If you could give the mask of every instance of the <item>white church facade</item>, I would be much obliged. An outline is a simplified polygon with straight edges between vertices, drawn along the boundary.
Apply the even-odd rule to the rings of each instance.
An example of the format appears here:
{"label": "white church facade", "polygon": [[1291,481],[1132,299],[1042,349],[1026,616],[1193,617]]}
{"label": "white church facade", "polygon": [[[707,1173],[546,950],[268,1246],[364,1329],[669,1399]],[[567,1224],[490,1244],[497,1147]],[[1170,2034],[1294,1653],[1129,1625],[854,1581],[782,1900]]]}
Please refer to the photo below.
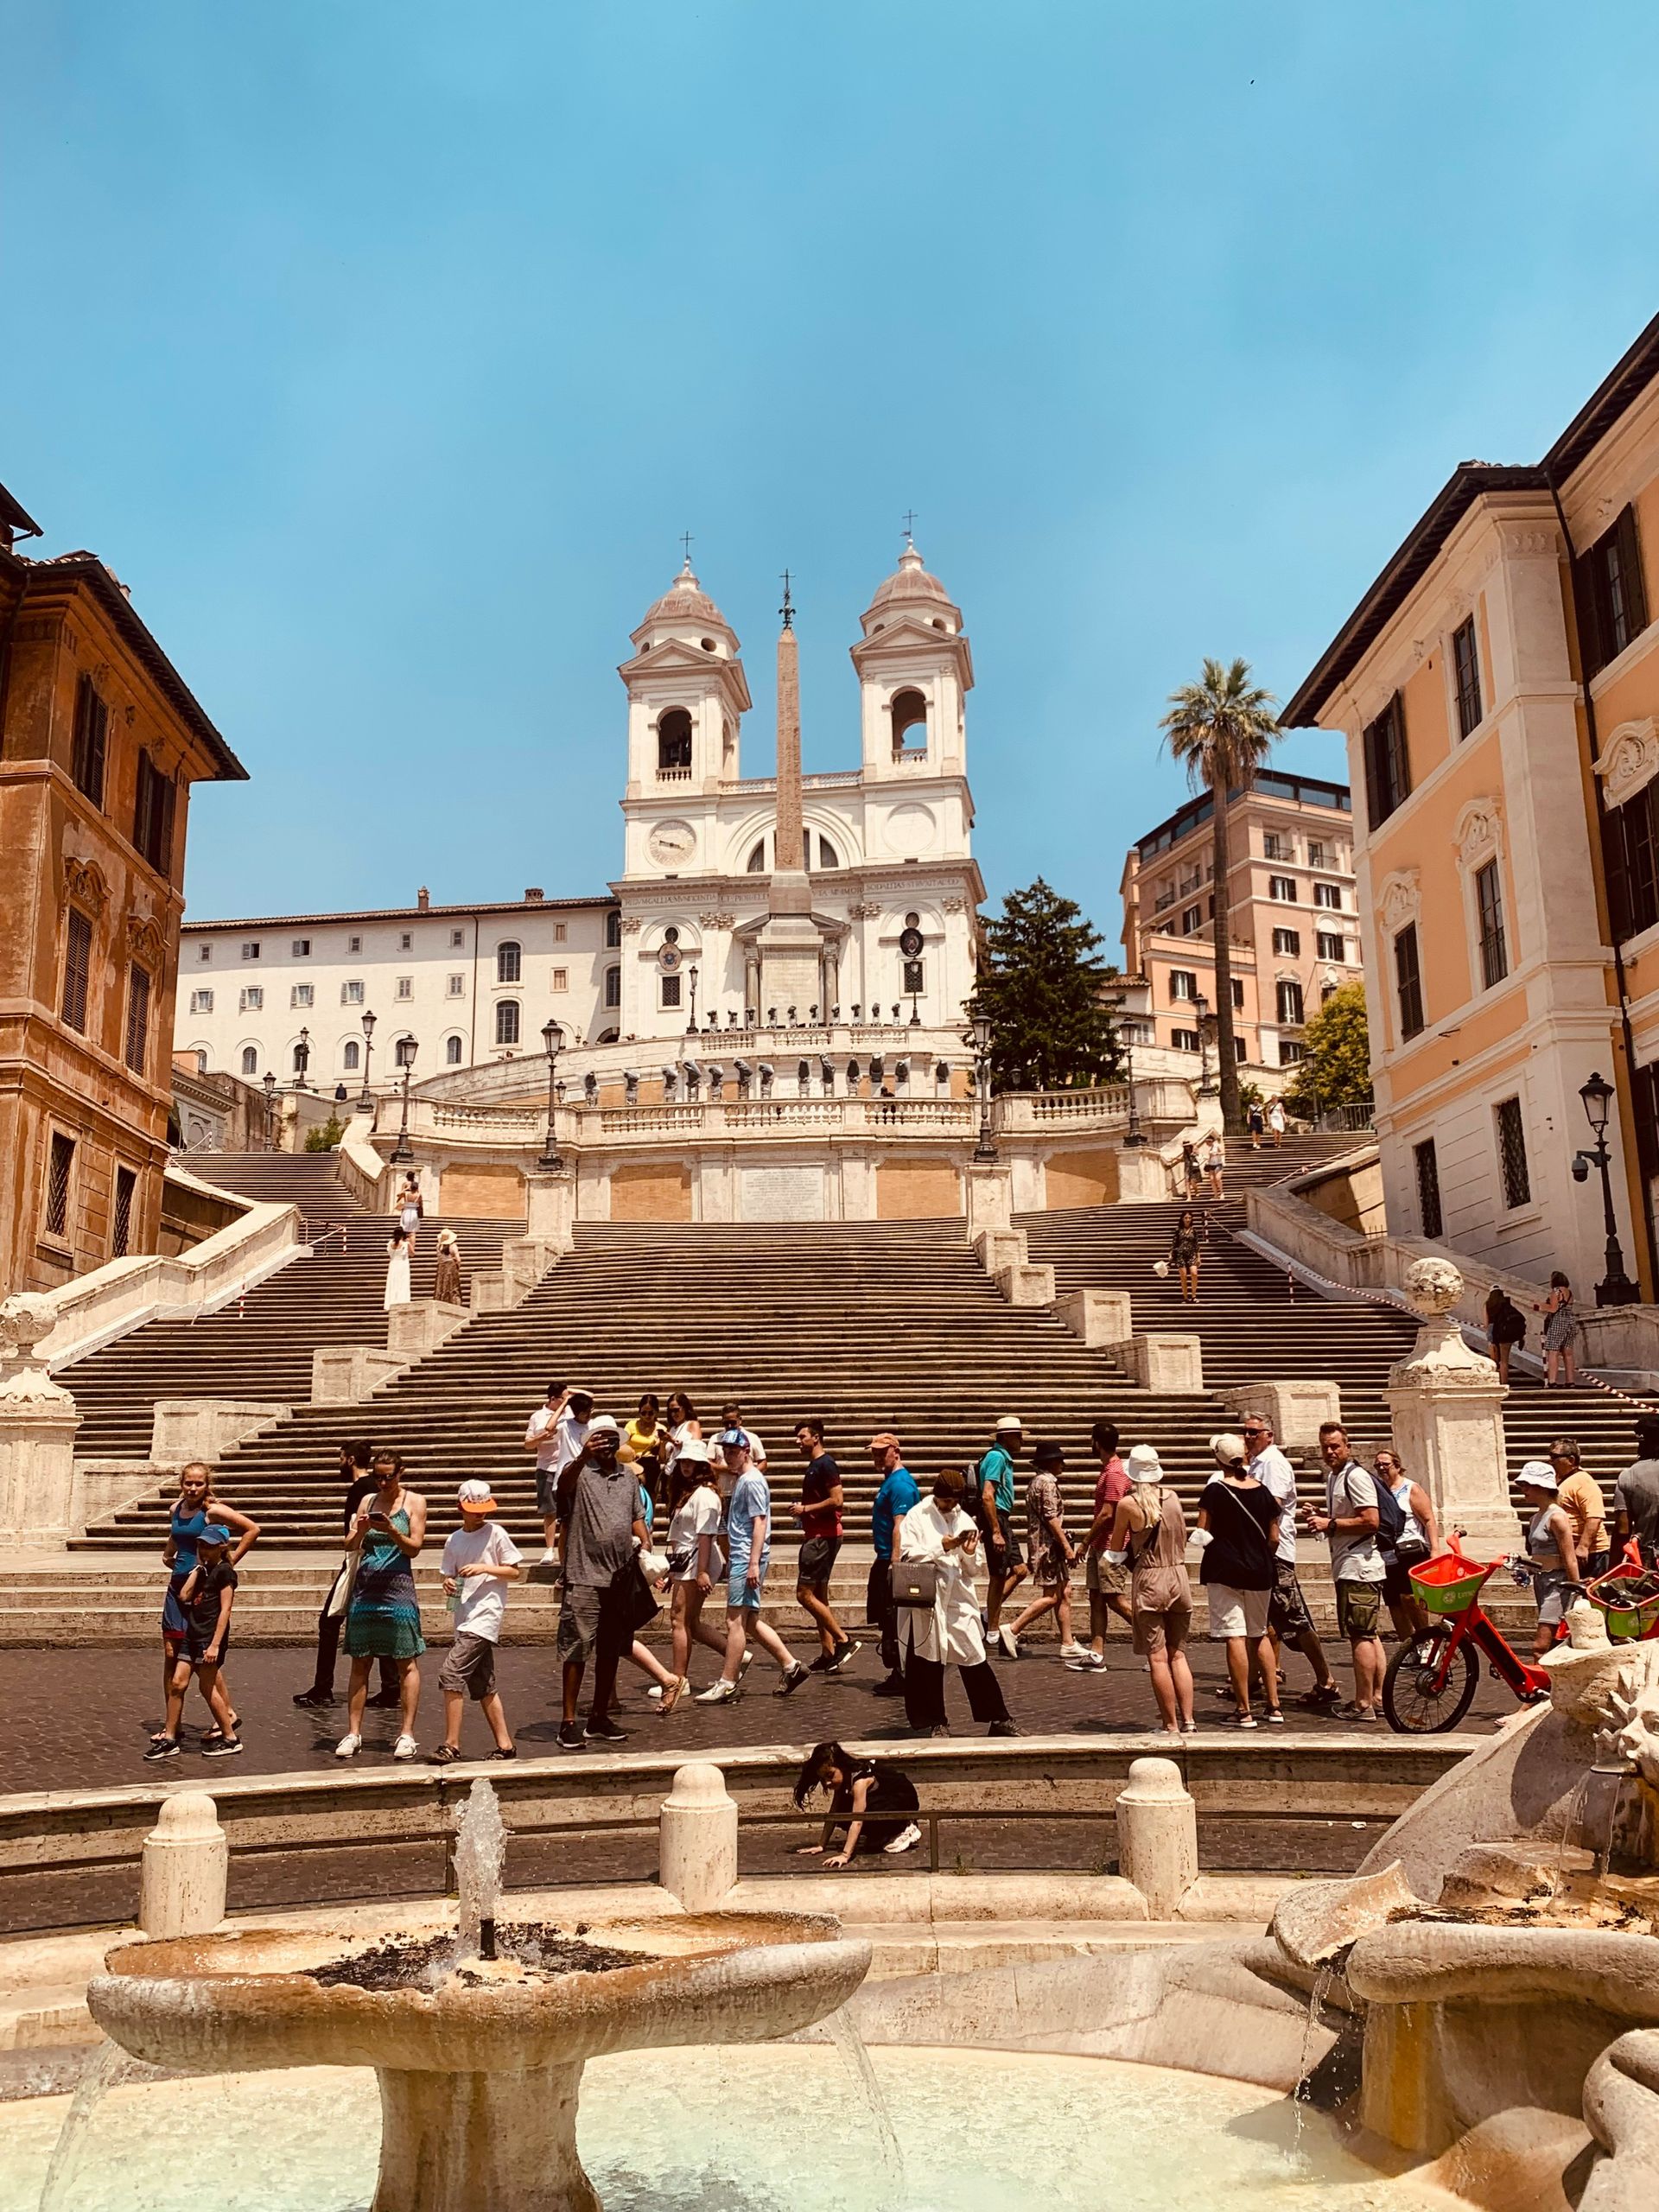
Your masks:
{"label": "white church facade", "polygon": [[290,1085],[301,1073],[314,1090],[384,1088],[407,1061],[417,1086],[438,1077],[454,1096],[474,1070],[496,1096],[505,1089],[499,1065],[541,1054],[543,1025],[555,1022],[573,1075],[586,1056],[609,1075],[632,1071],[652,1090],[684,1057],[687,1036],[730,1033],[782,1045],[786,1032],[892,1032],[956,1046],[974,982],[982,881],[972,855],[965,703],[974,671],[960,610],[911,545],[865,611],[851,655],[860,683],[860,766],[824,774],[801,774],[792,629],[779,645],[779,774],[742,775],[743,720],[753,704],[737,637],[688,564],[632,633],[632,653],[619,670],[627,698],[622,871],[603,893],[458,906],[434,903],[423,889],[413,906],[184,924],[175,1046],[205,1069]]}

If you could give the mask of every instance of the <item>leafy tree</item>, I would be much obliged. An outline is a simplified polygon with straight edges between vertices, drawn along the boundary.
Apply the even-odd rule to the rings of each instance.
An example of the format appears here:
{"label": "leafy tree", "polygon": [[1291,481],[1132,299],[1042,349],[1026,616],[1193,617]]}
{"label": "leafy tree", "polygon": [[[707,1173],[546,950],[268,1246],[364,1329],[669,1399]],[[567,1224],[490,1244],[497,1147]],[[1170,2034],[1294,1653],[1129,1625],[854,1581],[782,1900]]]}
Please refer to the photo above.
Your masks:
{"label": "leafy tree", "polygon": [[1006,894],[1002,912],[985,923],[986,957],[976,984],[976,1003],[990,1021],[992,1071],[998,1087],[1046,1090],[1110,1080],[1118,1071],[1118,1050],[1112,1011],[1103,1001],[1103,985],[1118,974],[1116,967],[1098,957],[1104,942],[1075,902],[1059,895],[1039,877],[1029,888]]}
{"label": "leafy tree", "polygon": [[1372,1096],[1367,1013],[1363,982],[1357,979],[1339,988],[1308,1018],[1304,1029],[1305,1054],[1285,1095],[1290,1110],[1310,1117],[1328,1108],[1369,1101]]}
{"label": "leafy tree", "polygon": [[339,1145],[344,1134],[344,1126],[336,1111],[332,1111],[327,1122],[308,1132],[304,1141],[304,1147],[307,1152],[320,1153],[334,1149]]}
{"label": "leafy tree", "polygon": [[1242,1126],[1230,969],[1229,798],[1249,787],[1280,734],[1274,697],[1252,682],[1249,665],[1241,658],[1226,665],[1206,656],[1198,682],[1184,685],[1170,695],[1169,710],[1160,721],[1168,752],[1187,772],[1190,787],[1217,795],[1213,809],[1213,867],[1216,913],[1211,930],[1215,961],[1214,1014],[1219,1056],[1220,1103],[1226,1128],[1236,1133]]}

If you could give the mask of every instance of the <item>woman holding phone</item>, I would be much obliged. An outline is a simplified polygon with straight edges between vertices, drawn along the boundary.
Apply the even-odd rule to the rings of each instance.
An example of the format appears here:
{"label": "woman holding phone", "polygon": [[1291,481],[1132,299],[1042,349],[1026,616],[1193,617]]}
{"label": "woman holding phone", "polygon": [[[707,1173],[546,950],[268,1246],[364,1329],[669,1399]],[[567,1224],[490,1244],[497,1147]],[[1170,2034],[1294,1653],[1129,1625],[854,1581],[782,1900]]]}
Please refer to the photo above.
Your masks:
{"label": "woman holding phone", "polygon": [[425,1498],[404,1486],[404,1459],[394,1451],[377,1452],[373,1464],[376,1489],[360,1502],[348,1544],[348,1571],[353,1575],[342,1644],[352,1662],[348,1697],[348,1732],[335,1748],[340,1758],[353,1758],[362,1748],[361,1729],[370,1672],[377,1658],[395,1662],[400,1678],[400,1732],[392,1754],[398,1759],[413,1759],[417,1752],[414,1728],[420,1693],[418,1660],[425,1647],[411,1564],[423,1547],[427,1510]]}

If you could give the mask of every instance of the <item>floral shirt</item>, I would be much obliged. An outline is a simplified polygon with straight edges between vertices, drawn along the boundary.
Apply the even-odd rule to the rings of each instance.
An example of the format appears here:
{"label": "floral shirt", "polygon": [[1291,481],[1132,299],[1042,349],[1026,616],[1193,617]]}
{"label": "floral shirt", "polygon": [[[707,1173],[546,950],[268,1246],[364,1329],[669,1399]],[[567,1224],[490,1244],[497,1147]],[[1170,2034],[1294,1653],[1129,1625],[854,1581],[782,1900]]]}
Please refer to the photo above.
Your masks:
{"label": "floral shirt", "polygon": [[1051,1554],[1059,1551],[1049,1523],[1057,1521],[1064,1527],[1064,1502],[1058,1480],[1052,1472],[1038,1471],[1031,1477],[1027,1493],[1028,1550],[1033,1573],[1035,1577]]}

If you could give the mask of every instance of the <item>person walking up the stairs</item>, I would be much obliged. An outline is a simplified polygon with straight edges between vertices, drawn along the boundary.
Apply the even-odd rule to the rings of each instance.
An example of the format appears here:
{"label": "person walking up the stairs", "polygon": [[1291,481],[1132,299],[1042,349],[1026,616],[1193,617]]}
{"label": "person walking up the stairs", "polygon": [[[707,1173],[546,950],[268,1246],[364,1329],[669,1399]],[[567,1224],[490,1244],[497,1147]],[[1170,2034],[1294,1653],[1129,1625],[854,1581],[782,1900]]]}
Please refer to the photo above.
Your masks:
{"label": "person walking up the stairs", "polygon": [[1309,1510],[1308,1527],[1329,1539],[1339,1630],[1350,1640],[1355,1684],[1354,1700],[1337,1717],[1373,1723],[1382,1719],[1380,1703],[1386,1660],[1379,1630],[1386,1567],[1377,1537],[1381,1521],[1375,1478],[1352,1458],[1345,1430],[1337,1422],[1320,1424],[1319,1445],[1326,1471],[1325,1510]]}
{"label": "person walking up the stairs", "polygon": [[1200,1255],[1200,1238],[1192,1208],[1182,1209],[1172,1237],[1170,1263],[1178,1271],[1182,1302],[1197,1306]]}
{"label": "person walking up the stairs", "polygon": [[[339,1445],[340,1478],[346,1484],[342,1510],[342,1536],[347,1550],[326,1594],[318,1618],[316,1657],[312,1686],[292,1698],[296,1707],[323,1710],[335,1703],[334,1675],[339,1646],[349,1600],[351,1580],[357,1562],[350,1544],[359,1505],[377,1487],[372,1467],[372,1447],[366,1440],[350,1440]],[[380,1689],[368,1702],[372,1707],[390,1709],[400,1705],[401,1695],[396,1663],[385,1656],[379,1662]]]}
{"label": "person walking up the stairs", "polygon": [[390,1658],[397,1665],[401,1695],[400,1730],[394,1749],[394,1758],[411,1760],[418,1751],[414,1732],[420,1693],[419,1658],[425,1649],[412,1564],[423,1547],[427,1510],[425,1497],[404,1487],[404,1457],[394,1452],[378,1452],[374,1459],[375,1491],[360,1503],[353,1524],[351,1548],[356,1560],[346,1618],[344,1648],[351,1661],[347,1732],[336,1747],[336,1756],[348,1759],[360,1751],[369,1671],[375,1658]]}
{"label": "person walking up the stairs", "polygon": [[412,1244],[406,1232],[400,1226],[394,1229],[387,1245],[388,1262],[384,1299],[385,1310],[389,1311],[412,1301],[410,1271]]}
{"label": "person walking up the stairs", "polygon": [[[198,1548],[204,1529],[212,1523],[226,1525],[235,1541],[226,1563],[233,1568],[259,1536],[259,1526],[246,1516],[236,1511],[214,1495],[213,1471],[205,1461],[188,1463],[180,1472],[177,1497],[170,1511],[168,1539],[162,1556],[170,1573],[162,1611],[163,1700],[170,1694],[179,1661],[185,1654],[192,1627],[181,1595],[197,1564]],[[204,1745],[217,1738],[222,1725],[214,1714],[214,1726],[203,1738]],[[230,1693],[220,1671],[217,1678],[228,1707]],[[166,1724],[149,1738],[153,1745],[167,1734]]]}
{"label": "person walking up the stairs", "polygon": [[1094,1519],[1083,1543],[1090,1615],[1090,1642],[1087,1657],[1066,1662],[1076,1671],[1097,1671],[1105,1666],[1105,1648],[1109,1618],[1114,1613],[1133,1630],[1134,1619],[1128,1599],[1130,1577],[1126,1565],[1106,1559],[1119,1503],[1129,1493],[1129,1477],[1118,1454],[1119,1430],[1111,1421],[1097,1421],[1091,1430],[1091,1443],[1100,1465],[1094,1492]]}
{"label": "person walking up the stairs", "polygon": [[440,1230],[437,1242],[434,1294],[435,1300],[458,1306],[463,1303],[460,1249],[457,1236],[451,1228]]}
{"label": "person walking up the stairs", "polygon": [[1075,1643],[1071,1629],[1070,1576],[1077,1554],[1065,1533],[1064,1499],[1059,1479],[1065,1466],[1063,1449],[1057,1444],[1041,1443],[1034,1447],[1033,1472],[1027,1489],[1027,1541],[1030,1569],[1037,1595],[1003,1636],[1002,1648],[1007,1656],[1019,1657],[1019,1637],[1037,1620],[1052,1611],[1059,1630],[1061,1658],[1067,1662],[1088,1659],[1088,1649]]}
{"label": "person walking up the stairs", "polygon": [[936,1570],[931,1603],[904,1606],[907,1626],[903,1680],[906,1719],[917,1731],[935,1735],[949,1734],[944,1699],[944,1673],[948,1663],[957,1668],[974,1719],[985,1723],[993,1737],[1015,1734],[1000,1683],[988,1659],[974,1585],[975,1556],[980,1539],[977,1525],[962,1507],[967,1480],[959,1469],[944,1468],[935,1478],[931,1497],[911,1506],[898,1527],[898,1543],[900,1563],[931,1564]]}
{"label": "person walking up the stairs", "polygon": [[810,1669],[798,1661],[774,1630],[761,1618],[765,1580],[769,1563],[772,1511],[769,1489],[765,1477],[747,1465],[747,1450],[739,1446],[745,1465],[733,1484],[727,1507],[728,1599],[726,1659],[721,1677],[697,1698],[697,1703],[720,1704],[736,1697],[747,1655],[747,1643],[751,1634],[780,1669],[780,1680],[775,1695],[788,1696],[810,1678]]}
{"label": "person walking up the stairs", "polygon": [[[843,1489],[838,1464],[824,1447],[824,1422],[815,1417],[797,1424],[796,1446],[807,1461],[801,1499],[789,1509],[801,1525],[802,1541],[799,1551],[796,1598],[817,1628],[822,1650],[810,1670],[823,1673],[841,1672],[861,1647],[844,1632],[829,1601],[832,1576],[843,1537]],[[747,1432],[727,1430],[720,1440],[730,1458],[735,1438],[743,1437],[739,1452],[747,1454]]]}
{"label": "person walking up the stairs", "polygon": [[872,1563],[867,1586],[866,1617],[880,1629],[881,1660],[888,1671],[873,1693],[884,1698],[904,1694],[904,1671],[899,1637],[898,1610],[893,1601],[892,1569],[897,1526],[922,1495],[913,1477],[903,1464],[899,1439],[888,1430],[872,1436],[868,1448],[879,1484],[871,1513]]}
{"label": "person walking up the stairs", "polygon": [[[561,1751],[580,1751],[591,1741],[613,1744],[627,1740],[611,1716],[618,1666],[632,1645],[635,1623],[632,1607],[636,1548],[644,1548],[647,1534],[634,1467],[620,1462],[621,1435],[614,1420],[602,1415],[587,1422],[581,1452],[559,1476],[555,1504],[563,1531],[563,1578],[556,1646],[563,1664],[562,1720],[557,1740]],[[588,1662],[593,1666],[592,1698],[585,1730],[576,1713]]]}
{"label": "person walking up the stairs", "polygon": [[404,1185],[397,1196],[397,1213],[399,1227],[407,1241],[411,1257],[415,1248],[417,1232],[423,1215],[423,1203],[417,1173],[412,1170],[406,1174]]}
{"label": "person walking up the stairs", "polygon": [[979,1461],[976,1473],[987,1548],[988,1586],[985,1630],[988,1643],[1005,1656],[1017,1658],[1018,1651],[1011,1631],[1001,1626],[1001,1605],[1027,1574],[1014,1517],[1015,1488],[1014,1465],[1023,1446],[1023,1425],[1019,1416],[1006,1414],[997,1421],[994,1445]]}
{"label": "person walking up the stairs", "polygon": [[1281,1644],[1287,1642],[1307,1661],[1314,1675],[1313,1686],[1295,1701],[1300,1708],[1330,1712],[1341,1704],[1341,1694],[1315,1629],[1297,1572],[1296,1531],[1298,1504],[1296,1475],[1287,1455],[1276,1444],[1272,1421],[1268,1416],[1251,1414],[1240,1424],[1250,1475],[1273,1495],[1280,1510],[1274,1587],[1268,1601],[1268,1635],[1277,1678]]}

